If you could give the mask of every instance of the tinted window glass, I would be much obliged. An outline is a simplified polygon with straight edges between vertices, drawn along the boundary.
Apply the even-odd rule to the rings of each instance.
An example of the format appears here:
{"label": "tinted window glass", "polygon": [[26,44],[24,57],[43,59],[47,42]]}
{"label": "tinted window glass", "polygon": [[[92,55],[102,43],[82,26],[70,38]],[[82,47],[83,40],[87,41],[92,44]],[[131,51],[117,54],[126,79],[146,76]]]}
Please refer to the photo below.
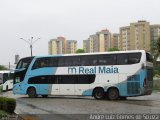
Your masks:
{"label": "tinted window glass", "polygon": [[148,53],[146,53],[146,58],[148,62],[153,62],[153,60],[152,56]]}
{"label": "tinted window glass", "polygon": [[65,64],[64,57],[59,57],[58,60],[58,67],[62,67],[66,65]]}
{"label": "tinted window glass", "polygon": [[81,64],[81,57],[80,56],[71,57],[73,58],[73,66],[81,66],[82,62]]}
{"label": "tinted window glass", "polygon": [[46,58],[40,58],[36,59],[36,60],[32,68],[32,69],[36,69],[46,67],[57,67],[58,62],[57,58],[52,57],[54,58],[48,57]]}
{"label": "tinted window glass", "polygon": [[141,53],[131,53],[130,55],[129,53],[128,64],[132,64],[139,63],[141,58]]}
{"label": "tinted window glass", "polygon": [[105,55],[99,55],[98,58],[98,64],[101,65],[115,65],[117,60],[116,59],[116,55],[107,55],[103,54]]}
{"label": "tinted window glass", "polygon": [[29,79],[28,84],[55,84],[56,82],[55,83],[56,79],[55,81],[55,76],[40,76],[36,77],[33,77]]}
{"label": "tinted window glass", "polygon": [[89,63],[88,58],[90,57],[85,56],[81,56],[81,65],[83,66],[87,66]]}
{"label": "tinted window glass", "polygon": [[74,84],[75,78],[73,75],[63,75],[59,76],[56,76],[60,78],[58,80],[59,84]]}
{"label": "tinted window glass", "polygon": [[44,67],[46,67],[48,63],[48,60],[45,58],[40,58],[36,59],[36,60],[34,64],[32,69],[36,69]]}
{"label": "tinted window glass", "polygon": [[5,83],[8,79],[9,81],[9,74],[8,73],[4,73],[3,76],[3,83]]}
{"label": "tinted window glass", "polygon": [[91,56],[87,56],[87,61],[88,61],[87,65],[98,65],[98,62],[97,55],[93,55]]}
{"label": "tinted window glass", "polygon": [[28,67],[31,62],[33,58],[34,57],[28,57],[30,58],[25,58],[20,60],[17,65],[16,68],[17,69],[28,68]]}
{"label": "tinted window glass", "polygon": [[58,58],[54,57],[52,58],[50,58],[50,62],[49,66],[52,67],[57,67],[58,65]]}
{"label": "tinted window glass", "polygon": [[120,65],[133,64],[139,63],[141,59],[141,53],[124,53],[122,54],[118,54],[117,57],[117,64]]}
{"label": "tinted window glass", "polygon": [[118,54],[117,57],[117,64],[119,65],[123,65],[128,64],[128,55],[126,54]]}
{"label": "tinted window glass", "polygon": [[87,55],[89,56],[85,55],[83,56],[81,56],[81,66],[85,66],[98,65],[98,62],[97,55]]}
{"label": "tinted window glass", "polygon": [[74,57],[70,56],[66,56],[68,57],[65,57],[65,66],[73,66],[73,63]]}
{"label": "tinted window glass", "polygon": [[76,84],[89,84],[93,83],[95,79],[95,75],[79,75],[77,76],[77,80]]}
{"label": "tinted window glass", "polygon": [[33,77],[28,80],[28,84],[90,84],[94,82],[95,80],[95,75],[45,75],[43,76],[39,76]]}

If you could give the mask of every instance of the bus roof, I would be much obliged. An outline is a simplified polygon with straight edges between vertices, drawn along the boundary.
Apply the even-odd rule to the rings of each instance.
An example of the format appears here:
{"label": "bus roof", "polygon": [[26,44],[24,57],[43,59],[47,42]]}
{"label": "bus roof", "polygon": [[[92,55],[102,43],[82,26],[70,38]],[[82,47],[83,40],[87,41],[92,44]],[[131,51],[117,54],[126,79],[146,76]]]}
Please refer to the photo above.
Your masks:
{"label": "bus roof", "polygon": [[118,51],[104,52],[99,52],[89,53],[85,53],[71,54],[56,54],[44,56],[35,56],[36,58],[47,57],[57,57],[60,56],[58,57],[63,56],[76,56],[85,55],[89,55],[102,54],[112,54],[123,53],[127,53],[140,52],[147,52],[144,50],[130,50],[126,51]]}

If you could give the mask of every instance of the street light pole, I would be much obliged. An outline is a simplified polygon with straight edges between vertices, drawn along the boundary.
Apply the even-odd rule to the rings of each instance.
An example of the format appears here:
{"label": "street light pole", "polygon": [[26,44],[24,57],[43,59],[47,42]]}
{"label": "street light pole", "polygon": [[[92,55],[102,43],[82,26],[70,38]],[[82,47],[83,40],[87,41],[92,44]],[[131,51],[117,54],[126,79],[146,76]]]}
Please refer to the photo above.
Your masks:
{"label": "street light pole", "polygon": [[37,39],[33,41],[33,37],[30,37],[32,38],[28,40],[21,38],[19,39],[21,39],[26,42],[26,43],[30,45],[31,55],[32,57],[32,51],[33,45],[36,41],[40,39],[41,38],[37,38]]}

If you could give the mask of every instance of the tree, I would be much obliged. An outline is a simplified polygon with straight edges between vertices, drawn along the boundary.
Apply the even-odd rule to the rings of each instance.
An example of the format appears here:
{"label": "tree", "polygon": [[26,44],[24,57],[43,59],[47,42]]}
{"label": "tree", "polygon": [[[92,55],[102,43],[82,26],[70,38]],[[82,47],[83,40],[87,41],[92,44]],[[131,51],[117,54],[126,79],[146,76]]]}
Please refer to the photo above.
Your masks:
{"label": "tree", "polygon": [[108,52],[109,51],[121,51],[117,48],[109,48]]}
{"label": "tree", "polygon": [[154,62],[156,62],[157,58],[160,57],[160,37],[156,40],[158,41],[155,41],[151,49],[152,53],[154,57]]}
{"label": "tree", "polygon": [[1,65],[0,66],[0,70],[8,70],[5,66]]}
{"label": "tree", "polygon": [[76,53],[85,53],[84,49],[78,49],[77,48]]}

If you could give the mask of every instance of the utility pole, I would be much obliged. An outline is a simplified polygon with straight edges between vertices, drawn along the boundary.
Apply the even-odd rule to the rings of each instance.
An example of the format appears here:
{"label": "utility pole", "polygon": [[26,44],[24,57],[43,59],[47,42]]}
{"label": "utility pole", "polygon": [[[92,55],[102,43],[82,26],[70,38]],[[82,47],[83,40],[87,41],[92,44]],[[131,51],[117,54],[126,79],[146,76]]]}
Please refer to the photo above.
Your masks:
{"label": "utility pole", "polygon": [[32,39],[25,40],[27,39],[19,38],[21,39],[27,43],[29,44],[31,52],[31,57],[32,55],[32,51],[33,45],[36,41],[40,39],[41,38],[38,38],[34,40],[33,41],[33,37],[30,38]]}

